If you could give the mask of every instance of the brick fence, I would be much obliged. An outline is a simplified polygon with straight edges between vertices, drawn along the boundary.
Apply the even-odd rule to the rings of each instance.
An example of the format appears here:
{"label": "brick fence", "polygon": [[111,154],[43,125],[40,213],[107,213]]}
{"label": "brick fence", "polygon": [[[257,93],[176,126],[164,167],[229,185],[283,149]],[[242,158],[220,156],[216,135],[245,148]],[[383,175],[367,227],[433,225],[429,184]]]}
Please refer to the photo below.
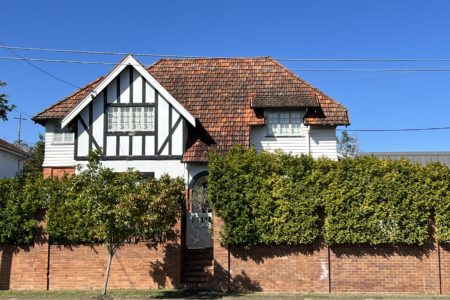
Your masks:
{"label": "brick fence", "polygon": [[[234,247],[228,248],[222,247],[215,237],[214,245],[214,257],[215,287],[221,289],[241,290],[337,293],[414,293],[435,294],[450,293],[450,247],[439,245],[433,240],[428,241],[424,246],[403,246],[399,247],[389,246],[374,247],[366,246],[335,246],[330,248],[322,243],[308,246],[259,246],[248,249]],[[214,236],[218,238],[222,221],[215,218]]]}
{"label": "brick fence", "polygon": [[[439,245],[432,239],[423,246],[390,246],[374,247],[342,246],[328,247],[321,242],[308,246],[259,246],[248,249],[233,247],[229,248],[221,246],[219,242],[219,234],[222,221],[216,218],[214,229],[214,270],[212,286],[217,289],[336,293],[347,292],[382,293],[418,293],[431,294],[450,293],[450,247]],[[51,245],[44,238],[37,241],[34,246],[27,248],[7,246],[0,247],[0,289],[55,290],[75,289],[79,290],[100,289],[103,281],[107,256],[105,248],[100,246],[93,247],[83,246],[66,247]],[[120,249],[113,260],[109,287],[117,289],[131,288],[136,289],[174,288],[180,287],[180,272],[182,260],[182,244],[179,240],[152,247],[144,243],[129,244]]]}
{"label": "brick fence", "polygon": [[[100,290],[103,282],[107,258],[107,251],[105,246],[65,246],[49,245],[46,239],[42,239],[28,248],[8,246],[0,246],[0,289],[21,290]],[[182,251],[179,240],[157,245],[144,243],[128,244],[119,249],[113,259],[108,287],[114,289],[141,289],[174,288],[179,286],[180,270]]]}

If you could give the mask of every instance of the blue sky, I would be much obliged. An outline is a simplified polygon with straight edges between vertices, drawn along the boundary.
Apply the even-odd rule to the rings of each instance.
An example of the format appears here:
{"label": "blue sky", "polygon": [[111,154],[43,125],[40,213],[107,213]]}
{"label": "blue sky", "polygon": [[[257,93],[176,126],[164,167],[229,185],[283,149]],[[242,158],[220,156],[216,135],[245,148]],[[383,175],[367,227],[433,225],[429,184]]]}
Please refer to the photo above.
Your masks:
{"label": "blue sky", "polygon": [[[16,0],[2,2],[2,23],[0,27],[0,42],[14,46],[111,51],[210,56],[264,56],[300,58],[450,58],[450,1],[375,0],[255,1],[92,1],[30,1]],[[298,72],[297,74],[342,103],[349,109],[352,124],[348,129],[432,127],[450,126],[450,72]],[[21,112],[33,115],[72,92],[75,88],[52,79],[21,61],[0,61],[0,80],[7,82],[6,93]],[[450,129],[440,131],[383,133],[356,133],[362,151],[397,151],[450,150]],[[84,65],[40,62],[35,64],[51,73],[79,87],[110,70],[111,66],[97,65]],[[287,67],[296,69],[327,68],[450,68],[450,61],[429,63],[343,62],[283,62]],[[107,56],[69,55],[21,51],[19,55],[38,58],[118,61],[121,57]],[[10,113],[10,122],[0,122],[0,137],[12,141],[17,138],[17,112]],[[44,129],[28,119],[23,126],[22,136],[25,141],[33,143]],[[9,51],[0,48],[0,56],[14,56]],[[141,57],[141,63],[148,64],[155,60]]]}

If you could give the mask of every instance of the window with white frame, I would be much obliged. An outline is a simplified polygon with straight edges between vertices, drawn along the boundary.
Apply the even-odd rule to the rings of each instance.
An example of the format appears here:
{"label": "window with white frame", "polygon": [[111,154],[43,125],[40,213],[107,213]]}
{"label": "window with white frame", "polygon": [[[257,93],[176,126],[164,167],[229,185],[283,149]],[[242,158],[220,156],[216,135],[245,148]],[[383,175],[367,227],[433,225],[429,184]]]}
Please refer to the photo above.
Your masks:
{"label": "window with white frame", "polygon": [[124,131],[122,132],[143,131],[154,131],[154,107],[144,106],[140,107],[108,107],[108,131],[113,132],[117,132]]}
{"label": "window with white frame", "polygon": [[280,111],[278,112],[270,112],[266,113],[268,133],[269,136],[301,136],[302,113],[297,111]]}
{"label": "window with white frame", "polygon": [[74,142],[74,133],[65,128],[66,129],[61,129],[60,127],[56,126],[55,126],[53,130],[53,138],[52,143],[55,144],[70,144]]}

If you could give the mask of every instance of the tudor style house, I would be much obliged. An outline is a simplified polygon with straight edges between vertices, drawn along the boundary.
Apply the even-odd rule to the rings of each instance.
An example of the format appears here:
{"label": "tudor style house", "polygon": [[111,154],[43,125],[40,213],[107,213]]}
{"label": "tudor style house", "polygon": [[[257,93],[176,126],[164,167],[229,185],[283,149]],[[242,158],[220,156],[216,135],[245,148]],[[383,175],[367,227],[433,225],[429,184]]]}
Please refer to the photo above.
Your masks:
{"label": "tudor style house", "polygon": [[326,156],[337,160],[336,139],[336,126],[350,124],[346,108],[303,80],[270,57],[252,58],[188,59],[163,59],[146,68],[131,56],[127,56],[108,74],[97,79],[34,116],[33,120],[46,127],[44,173],[49,176],[75,172],[76,166],[86,164],[89,151],[95,149],[103,149],[102,161],[104,165],[120,172],[132,168],[150,176],[158,177],[164,173],[174,176],[182,176],[191,186],[194,179],[207,172],[207,153],[212,150],[223,153],[235,145],[271,151],[277,149],[294,154],[310,154],[314,157]]}
{"label": "tudor style house", "polygon": [[[205,185],[207,170],[207,153],[212,150],[224,155],[234,144],[269,151],[278,149],[294,154],[309,154],[315,157],[325,156],[337,160],[336,137],[336,126],[350,124],[346,108],[309,84],[270,57],[250,58],[188,59],[163,59],[146,68],[131,56],[127,56],[108,74],[95,80],[84,87],[34,116],[33,120],[46,128],[45,141],[44,176],[55,176],[76,173],[76,166],[85,166],[89,151],[100,148],[102,152],[102,163],[118,172],[133,168],[148,176],[158,177],[165,173],[173,177],[180,176],[184,178],[189,189]],[[210,215],[191,204],[192,211],[187,215],[186,230],[186,249],[212,248],[212,232],[208,230]]]}

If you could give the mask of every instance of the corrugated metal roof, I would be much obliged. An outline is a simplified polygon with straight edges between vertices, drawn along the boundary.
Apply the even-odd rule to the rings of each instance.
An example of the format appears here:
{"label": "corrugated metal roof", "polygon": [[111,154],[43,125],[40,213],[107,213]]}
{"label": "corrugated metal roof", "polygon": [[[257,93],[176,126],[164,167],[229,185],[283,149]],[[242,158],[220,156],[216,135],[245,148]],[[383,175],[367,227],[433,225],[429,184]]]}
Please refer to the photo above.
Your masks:
{"label": "corrugated metal roof", "polygon": [[381,158],[387,158],[396,159],[405,158],[410,160],[416,162],[420,163],[424,165],[431,162],[440,162],[450,167],[450,152],[444,151],[432,151],[428,152],[362,152],[357,155],[362,156],[373,156]]}

